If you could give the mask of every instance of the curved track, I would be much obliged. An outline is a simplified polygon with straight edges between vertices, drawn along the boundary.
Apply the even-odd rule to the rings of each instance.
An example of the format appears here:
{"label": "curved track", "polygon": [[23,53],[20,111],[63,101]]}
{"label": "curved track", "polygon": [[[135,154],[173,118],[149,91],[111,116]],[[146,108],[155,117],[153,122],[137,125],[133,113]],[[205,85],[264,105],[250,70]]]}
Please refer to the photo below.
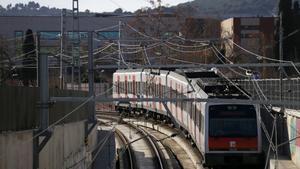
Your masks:
{"label": "curved track", "polygon": [[[102,119],[109,119],[114,121],[118,121],[120,125],[128,125],[143,136],[138,137],[144,137],[146,141],[150,144],[152,148],[153,158],[155,162],[155,168],[184,169],[198,169],[200,165],[196,165],[195,160],[192,160],[191,153],[186,152],[191,150],[189,149],[193,149],[191,145],[187,148],[182,148],[182,142],[178,143],[168,135],[154,129],[149,129],[142,125],[136,124],[132,124],[132,120],[137,120],[130,118],[120,120],[121,118],[118,113],[104,113],[102,112],[100,116],[98,113],[98,117]],[[126,133],[126,131],[119,128],[120,131]],[[189,145],[189,142],[185,139],[186,143],[185,145]],[[143,168],[143,166],[137,165],[137,168]],[[173,133],[177,132],[174,129]],[[140,122],[144,120],[139,119]],[[149,121],[146,123],[149,125]],[[129,132],[130,135],[126,137],[131,137]],[[177,140],[179,138],[174,138]],[[154,126],[154,124],[151,125]],[[138,164],[138,159],[137,162]]]}
{"label": "curved track", "polygon": [[[128,144],[129,142],[128,140],[120,130],[116,129],[115,130],[116,135],[120,141],[121,143],[122,141],[122,147],[125,149],[121,149],[121,152],[118,152],[118,154],[119,168],[126,169],[136,169],[136,167],[133,153],[130,145]],[[126,157],[122,156],[125,154],[126,154]]]}

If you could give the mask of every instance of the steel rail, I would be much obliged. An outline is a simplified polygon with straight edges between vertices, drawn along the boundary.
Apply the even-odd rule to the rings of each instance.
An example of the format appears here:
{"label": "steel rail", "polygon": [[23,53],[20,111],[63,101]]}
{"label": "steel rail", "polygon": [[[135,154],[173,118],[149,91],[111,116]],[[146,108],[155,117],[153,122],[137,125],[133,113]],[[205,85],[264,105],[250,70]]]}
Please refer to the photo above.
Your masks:
{"label": "steel rail", "polygon": [[128,143],[130,142],[128,140],[124,135],[119,129],[115,129],[115,133],[116,133],[123,143],[125,147],[125,150],[123,151],[126,151],[128,155],[129,159],[129,165],[130,169],[134,169],[136,168],[135,165],[133,158],[133,152],[131,151],[131,147]]}
{"label": "steel rail", "polygon": [[160,169],[167,169],[167,168],[164,162],[163,161],[162,153],[159,148],[157,144],[156,144],[154,139],[151,135],[141,128],[130,123],[125,123],[128,125],[132,127],[136,130],[143,134],[145,136],[146,136],[148,142],[151,146],[155,154],[155,158],[157,162]]}

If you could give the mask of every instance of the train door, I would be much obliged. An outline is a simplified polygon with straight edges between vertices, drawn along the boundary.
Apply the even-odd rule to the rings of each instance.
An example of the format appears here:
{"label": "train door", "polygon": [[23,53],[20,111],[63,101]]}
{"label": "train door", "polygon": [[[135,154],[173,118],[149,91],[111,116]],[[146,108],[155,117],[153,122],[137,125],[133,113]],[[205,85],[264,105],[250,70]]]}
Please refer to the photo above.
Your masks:
{"label": "train door", "polygon": [[200,131],[200,118],[201,114],[200,103],[198,102],[196,107],[198,111],[197,110],[196,117],[196,142],[199,143]]}
{"label": "train door", "polygon": [[196,123],[196,120],[195,119],[197,111],[196,103],[192,106],[194,107],[194,111],[192,113],[192,132],[194,137],[196,137],[196,131],[195,133],[196,129],[195,127]]}
{"label": "train door", "polygon": [[[170,80],[169,90],[170,98],[171,100],[173,97],[173,93],[172,84],[172,80]],[[172,114],[173,114],[173,102],[169,102],[170,107],[169,105],[169,107]]]}
{"label": "train door", "polygon": [[[144,82],[145,82],[143,86],[144,87],[143,91],[144,90],[146,94],[146,97],[147,99],[150,91],[148,90],[150,90],[149,87],[148,77],[146,73],[146,77]],[[146,107],[148,107],[149,103],[150,102],[146,102]]]}
{"label": "train door", "polygon": [[[181,117],[181,121],[184,125],[184,121],[183,118],[184,120],[183,116],[184,112],[183,106],[184,108],[184,104],[183,100],[182,101],[181,99],[180,110]],[[183,91],[183,87],[181,84],[180,87],[181,88],[180,91],[180,98],[183,99],[183,95],[184,97]]]}
{"label": "train door", "polygon": [[134,74],[132,77],[132,90],[133,98],[137,97],[136,96],[136,82]]}
{"label": "train door", "polygon": [[119,99],[120,97],[120,77],[121,76],[117,75],[117,95]]}
{"label": "train door", "polygon": [[[162,96],[162,91],[163,93],[162,88],[161,82],[162,84],[161,79],[160,77],[159,80],[159,98],[162,99],[163,97]],[[160,102],[158,102],[159,106],[159,110],[162,111],[162,103]]]}
{"label": "train door", "polygon": [[191,107],[191,111],[189,113],[189,118],[188,116],[189,121],[188,125],[189,123],[189,131],[193,131],[192,128],[192,115],[194,111],[194,105],[193,107],[194,103],[192,101],[190,107]]}
{"label": "train door", "polygon": [[[152,89],[152,98],[155,98],[156,96],[156,89],[157,91],[156,86],[156,78],[155,76],[151,82],[153,91]],[[156,109],[156,103],[154,100],[152,103],[152,107],[155,111]]]}
{"label": "train door", "polygon": [[177,102],[178,96],[178,85],[179,84],[175,83],[175,93],[176,97],[174,98],[176,98],[175,107],[175,116],[178,121],[179,121],[178,114],[178,100]]}

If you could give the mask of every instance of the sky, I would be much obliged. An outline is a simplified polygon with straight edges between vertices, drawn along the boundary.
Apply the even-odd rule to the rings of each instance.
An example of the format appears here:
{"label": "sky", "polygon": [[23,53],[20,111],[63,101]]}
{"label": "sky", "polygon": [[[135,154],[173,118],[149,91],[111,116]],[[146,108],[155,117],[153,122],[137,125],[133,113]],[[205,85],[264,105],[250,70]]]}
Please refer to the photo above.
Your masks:
{"label": "sky", "polygon": [[[122,8],[124,12],[125,11],[134,11],[143,7],[149,7],[150,5],[149,0],[79,0],[79,7],[80,11],[84,11],[85,9],[89,9],[90,11],[97,12],[109,12],[113,11],[118,8]],[[63,8],[72,9],[72,0],[35,0],[33,1],[38,2],[41,6],[47,6],[52,7]],[[7,7],[6,6],[11,3],[14,6],[15,3],[27,3],[33,0],[1,0],[0,3],[3,7]],[[162,4],[165,6],[167,5],[171,6],[190,1],[192,0],[162,0]]]}

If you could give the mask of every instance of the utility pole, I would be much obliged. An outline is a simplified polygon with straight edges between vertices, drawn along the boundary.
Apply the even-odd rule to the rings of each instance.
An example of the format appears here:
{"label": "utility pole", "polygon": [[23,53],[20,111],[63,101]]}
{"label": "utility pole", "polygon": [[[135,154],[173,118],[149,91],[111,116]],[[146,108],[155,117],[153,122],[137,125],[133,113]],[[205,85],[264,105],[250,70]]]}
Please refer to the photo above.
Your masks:
{"label": "utility pole", "polygon": [[118,50],[119,54],[118,52],[119,59],[118,64],[118,69],[120,69],[121,57],[121,46],[120,42],[121,38],[121,21],[119,21],[119,35],[118,46]]}
{"label": "utility pole", "polygon": [[[36,130],[32,133],[36,136],[33,139],[33,167],[34,169],[38,169],[39,167],[39,154],[42,150],[49,140],[51,136],[51,132],[48,130],[49,124],[49,78],[48,59],[48,55],[40,52],[38,52],[39,64],[39,87],[40,101],[38,105],[40,109],[39,128],[36,132]],[[37,34],[37,38],[38,44],[40,40],[39,35],[39,34]]]}
{"label": "utility pole", "polygon": [[61,16],[61,25],[60,42],[60,77],[59,75],[60,83],[60,89],[63,89],[64,88],[64,84],[63,69],[63,59],[64,47],[64,43],[65,37],[64,39],[65,33],[65,22],[64,18],[66,15],[66,9],[62,9]]}
{"label": "utility pole", "polygon": [[[279,64],[280,82],[279,86],[280,94],[280,101],[283,101],[283,69],[282,62],[281,62],[283,59],[283,35],[282,18],[282,12],[280,12],[279,20],[280,24],[279,31],[279,60],[280,60]],[[275,116],[274,120],[275,126],[275,132],[274,130],[275,138],[275,164],[274,168],[277,169],[278,167],[278,132],[279,127],[278,126],[278,113],[276,113]],[[281,106],[280,113],[284,112],[284,106]]]}
{"label": "utility pole", "polygon": [[36,78],[37,78],[36,82],[36,86],[39,87],[40,83],[39,85],[39,78],[40,80],[39,73],[39,67],[40,69],[39,62],[40,57],[39,59],[40,53],[40,36],[38,32],[36,35]]}
{"label": "utility pole", "polygon": [[45,130],[49,125],[49,83],[48,85],[49,80],[48,61],[48,56],[44,54],[40,54],[40,94],[40,130]]}
{"label": "utility pole", "polygon": [[74,78],[75,74],[78,78],[76,81],[78,82],[78,87],[79,91],[81,87],[80,66],[80,41],[79,22],[79,5],[78,0],[73,0],[73,6],[72,4],[73,14],[73,23],[72,42],[72,81],[72,88],[74,91],[74,85],[75,77]]}
{"label": "utility pole", "polygon": [[[93,32],[89,32],[88,39],[88,73],[89,91],[89,97],[93,97],[95,96],[94,91],[94,67],[93,45]],[[89,104],[91,108],[89,109],[93,112],[90,118],[90,120],[94,122],[95,120],[95,102],[93,99],[92,103]]]}
{"label": "utility pole", "polygon": [[[283,59],[283,34],[282,19],[282,11],[280,14],[280,21],[279,36],[279,57],[280,63],[279,61],[280,67],[280,101],[284,100],[283,99],[283,66],[281,64],[283,63],[281,62]],[[281,111],[284,111],[284,107],[282,105],[281,107]]]}

